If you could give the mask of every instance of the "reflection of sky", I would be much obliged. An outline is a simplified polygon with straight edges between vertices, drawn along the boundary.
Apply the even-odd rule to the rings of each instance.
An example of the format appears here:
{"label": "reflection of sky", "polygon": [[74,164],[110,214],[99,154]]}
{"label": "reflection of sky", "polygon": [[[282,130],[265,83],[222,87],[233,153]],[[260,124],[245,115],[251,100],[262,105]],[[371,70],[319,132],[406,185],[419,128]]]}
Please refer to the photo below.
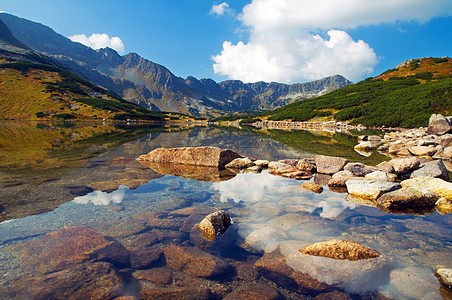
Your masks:
{"label": "reflection of sky", "polygon": [[121,185],[117,190],[110,193],[99,191],[95,191],[88,194],[84,196],[76,197],[74,198],[73,202],[80,204],[87,204],[91,202],[95,205],[103,205],[116,204],[121,203],[124,198],[126,190],[129,190],[129,188],[125,186]]}

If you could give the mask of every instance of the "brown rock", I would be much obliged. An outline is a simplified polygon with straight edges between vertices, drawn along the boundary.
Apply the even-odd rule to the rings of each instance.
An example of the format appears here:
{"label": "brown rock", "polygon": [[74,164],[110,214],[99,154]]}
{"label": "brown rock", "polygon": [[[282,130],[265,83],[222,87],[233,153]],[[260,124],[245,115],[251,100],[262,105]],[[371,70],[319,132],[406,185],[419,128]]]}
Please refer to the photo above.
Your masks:
{"label": "brown rock", "polygon": [[29,241],[13,245],[9,249],[17,252],[20,257],[25,258],[22,262],[22,266],[30,266],[36,268],[39,272],[44,274],[59,271],[84,262],[91,261],[105,261],[112,262],[119,265],[126,266],[130,266],[129,252],[120,243],[113,241],[108,241],[101,235],[91,228],[83,226],[77,226],[63,229],[55,232],[51,232],[39,239]]}
{"label": "brown rock", "polygon": [[228,229],[231,224],[231,219],[228,213],[222,210],[215,212],[208,215],[199,223],[198,228],[203,234],[206,239],[210,241],[214,240],[219,233],[223,234]]}
{"label": "brown rock", "polygon": [[347,163],[347,165],[345,165],[344,170],[349,171],[355,176],[364,177],[364,176],[377,170],[379,170],[375,167],[368,166],[362,163]]}
{"label": "brown rock", "polygon": [[328,174],[333,174],[338,172],[341,171],[348,162],[348,160],[343,158],[337,157],[325,156],[321,155],[317,155],[315,158],[316,165],[318,174],[319,173]]}
{"label": "brown rock", "polygon": [[346,185],[346,181],[350,180],[351,179],[362,179],[359,177],[357,177],[353,175],[350,171],[346,170],[342,171],[340,171],[332,176],[330,180],[328,182],[328,186],[333,187],[345,187]]}
{"label": "brown rock", "polygon": [[258,272],[254,269],[253,264],[247,262],[243,262],[239,261],[234,264],[236,271],[237,278],[248,281],[255,281],[258,277]]}
{"label": "brown rock", "polygon": [[313,182],[307,182],[305,183],[304,183],[300,186],[303,187],[305,189],[309,190],[315,193],[321,193],[323,191],[323,187],[322,186],[317,184]]}
{"label": "brown rock", "polygon": [[141,294],[143,300],[171,300],[175,299],[192,300],[204,300],[211,299],[211,293],[209,289],[205,287],[159,287],[161,288],[147,289],[142,289]]}
{"label": "brown rock", "polygon": [[281,254],[279,249],[278,249],[270,253],[265,253],[254,265],[255,269],[261,274],[284,288],[300,293],[307,294],[316,294],[322,292],[330,291],[331,287],[327,284],[319,281],[306,274],[296,270],[287,265],[285,257]]}
{"label": "brown rock", "polygon": [[339,291],[332,291],[334,292],[323,293],[318,295],[313,299],[316,300],[332,300],[330,299],[339,300],[349,300],[353,299],[347,294]]}
{"label": "brown rock", "polygon": [[160,284],[170,284],[172,281],[172,270],[168,267],[165,267],[161,268],[155,268],[144,270],[140,270],[136,271],[131,275],[138,280],[144,280]]}
{"label": "brown rock", "polygon": [[419,167],[420,163],[419,158],[415,157],[405,157],[407,158],[392,159],[390,162],[394,169],[394,171],[398,174],[402,174],[407,173]]}
{"label": "brown rock", "polygon": [[137,160],[145,160],[157,162],[167,163],[184,164],[197,166],[216,167],[221,170],[224,169],[226,164],[237,158],[241,157],[240,155],[230,150],[226,150],[215,147],[183,147],[181,148],[172,148],[168,149],[160,148],[156,149],[145,155],[141,155]]}
{"label": "brown rock", "polygon": [[379,257],[381,255],[376,251],[368,248],[355,242],[350,241],[346,240],[332,240],[325,242],[321,242],[309,245],[300,250],[301,253],[310,255],[321,256],[336,259],[340,259],[342,260],[347,259],[352,261],[356,261],[362,259],[366,259]]}
{"label": "brown rock", "polygon": [[318,184],[319,185],[327,185],[329,181],[332,177],[331,175],[326,174],[316,173],[314,177],[314,183]]}
{"label": "brown rock", "polygon": [[386,161],[380,163],[376,166],[380,171],[388,173],[393,173],[394,171],[393,165]]}
{"label": "brown rock", "polygon": [[452,200],[451,200],[444,198],[439,198],[435,203],[435,209],[442,215],[451,214],[452,212]]}
{"label": "brown rock", "polygon": [[61,271],[55,272],[41,276],[32,277],[21,279],[13,283],[9,293],[9,297],[17,299],[111,299],[119,296],[123,286],[122,281],[108,263],[101,262],[95,263],[88,263],[77,265]]}
{"label": "brown rock", "polygon": [[306,159],[302,159],[300,160],[299,160],[296,166],[298,170],[305,171],[312,173],[313,173],[316,171],[316,167],[315,164],[308,162],[310,161]]}
{"label": "brown rock", "polygon": [[225,167],[227,168],[240,169],[245,169],[254,165],[254,164],[250,158],[246,157],[242,158],[237,158],[228,163]]}
{"label": "brown rock", "polygon": [[410,147],[409,150],[413,155],[418,156],[431,156],[435,154],[436,152],[437,151],[433,148],[426,146],[412,146],[414,147]]}
{"label": "brown rock", "polygon": [[128,220],[120,223],[111,227],[105,232],[103,232],[104,235],[117,238],[120,237],[124,237],[134,235],[146,230],[147,228],[146,224],[144,221],[140,220]]}
{"label": "brown rock", "polygon": [[295,179],[300,180],[309,180],[312,176],[313,175],[309,172],[303,171],[296,171],[294,172],[282,173],[281,176],[287,178]]}
{"label": "brown rock", "polygon": [[243,283],[240,287],[235,289],[229,294],[222,299],[227,300],[272,300],[281,299],[281,296],[277,290],[267,285],[259,283]]}
{"label": "brown rock", "polygon": [[164,252],[168,265],[175,270],[183,271],[183,272],[192,277],[211,277],[223,275],[232,271],[232,267],[222,259],[202,251],[198,248],[191,247],[169,246],[164,249]]}
{"label": "brown rock", "polygon": [[280,175],[288,173],[291,173],[300,172],[296,167],[289,165],[286,164],[280,167],[271,169],[269,173],[275,175]]}
{"label": "brown rock", "polygon": [[156,245],[148,247],[135,249],[136,250],[131,251],[130,258],[131,263],[131,267],[135,269],[140,269],[149,267],[158,262],[162,256],[163,252],[160,246]]}
{"label": "brown rock", "polygon": [[431,207],[432,208],[437,200],[437,197],[429,191],[415,188],[403,188],[398,190],[386,193],[377,199],[377,207],[384,211],[390,211],[405,210],[409,208],[412,209],[427,207]]}

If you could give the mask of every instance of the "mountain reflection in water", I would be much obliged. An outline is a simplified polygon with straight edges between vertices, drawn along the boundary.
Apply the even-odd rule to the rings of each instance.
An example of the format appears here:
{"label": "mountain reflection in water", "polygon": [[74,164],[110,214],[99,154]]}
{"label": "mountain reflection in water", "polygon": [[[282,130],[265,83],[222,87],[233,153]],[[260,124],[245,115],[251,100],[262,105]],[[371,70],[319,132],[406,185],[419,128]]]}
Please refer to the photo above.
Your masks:
{"label": "mountain reflection in water", "polygon": [[[450,292],[439,284],[433,272],[437,265],[452,266],[452,216],[435,213],[424,216],[386,213],[364,203],[347,201],[345,193],[337,193],[326,189],[318,195],[298,186],[304,182],[272,175],[265,171],[259,174],[249,173],[227,174],[178,166],[142,165],[135,158],[158,147],[213,146],[231,149],[243,155],[270,160],[307,157],[328,153],[374,165],[385,158],[378,156],[365,158],[353,151],[351,137],[321,135],[317,141],[314,134],[302,132],[258,132],[210,127],[186,129],[140,128],[135,139],[129,129],[110,127],[109,138],[96,134],[97,138],[88,142],[79,141],[74,155],[69,146],[54,153],[54,149],[40,150],[40,161],[34,165],[29,161],[30,170],[42,167],[56,157],[59,168],[48,178],[46,174],[22,172],[25,167],[12,164],[14,153],[1,150],[11,167],[1,166],[2,194],[2,221],[0,225],[0,298],[64,298],[69,292],[76,299],[96,291],[106,299],[126,295],[147,298],[163,295],[175,298],[185,295],[216,299],[225,297],[237,291],[259,291],[265,287],[283,298],[300,299],[335,290],[350,293],[357,299],[377,299],[382,296],[399,299],[423,298],[428,299],[443,299],[450,296]],[[355,241],[381,253],[380,258],[358,261],[342,261],[302,254],[297,251],[309,244],[332,239],[345,239]],[[227,211],[235,223],[213,242],[204,241],[196,226],[206,215],[220,209]],[[200,265],[214,260],[226,265],[211,277],[206,268],[179,269],[167,249],[181,251]],[[256,271],[270,262],[282,268],[288,268],[321,283],[300,292],[301,288],[290,284],[283,270],[274,269],[274,273]],[[124,141],[112,141],[112,133],[117,130],[129,137]],[[15,203],[13,194],[26,187]],[[268,278],[279,284],[269,287]],[[50,203],[43,201],[46,197],[56,200]],[[11,185],[12,177],[21,184]],[[91,153],[75,160],[80,153]],[[23,202],[34,197],[34,201]]]}

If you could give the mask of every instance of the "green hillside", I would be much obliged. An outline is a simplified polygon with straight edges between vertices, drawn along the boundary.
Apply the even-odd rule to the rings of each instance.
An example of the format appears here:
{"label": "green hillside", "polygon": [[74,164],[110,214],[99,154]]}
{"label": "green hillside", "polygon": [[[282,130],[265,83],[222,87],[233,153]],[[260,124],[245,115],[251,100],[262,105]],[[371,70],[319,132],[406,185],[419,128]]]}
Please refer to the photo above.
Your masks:
{"label": "green hillside", "polygon": [[80,120],[94,120],[98,119],[117,120],[124,120],[128,119],[154,121],[162,121],[170,115],[168,113],[151,111],[140,106],[129,102],[106,90],[94,85],[70,71],[49,65],[20,61],[15,61],[5,57],[0,59],[0,119],[14,119],[67,120],[71,119]]}
{"label": "green hillside", "polygon": [[346,121],[352,124],[362,124],[366,126],[392,126],[411,127],[426,126],[431,114],[436,113],[447,115],[452,114],[452,58],[426,58],[424,59],[411,60],[394,69],[390,70],[375,78],[369,78],[356,84],[341,88],[326,95],[293,103],[275,110],[263,117],[272,120],[287,120],[298,121],[329,120]]}

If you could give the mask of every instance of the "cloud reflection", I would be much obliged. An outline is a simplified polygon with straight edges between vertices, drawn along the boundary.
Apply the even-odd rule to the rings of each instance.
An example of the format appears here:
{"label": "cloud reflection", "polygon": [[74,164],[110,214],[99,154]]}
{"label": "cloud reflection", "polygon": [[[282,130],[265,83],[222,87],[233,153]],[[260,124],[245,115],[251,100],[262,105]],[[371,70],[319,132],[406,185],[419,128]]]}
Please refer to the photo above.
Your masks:
{"label": "cloud reflection", "polygon": [[121,185],[117,190],[110,193],[99,191],[95,191],[88,194],[84,196],[76,197],[74,198],[73,202],[80,204],[85,204],[92,203],[95,205],[105,205],[116,204],[121,203],[124,198],[126,190],[129,190],[129,188],[125,186]]}

